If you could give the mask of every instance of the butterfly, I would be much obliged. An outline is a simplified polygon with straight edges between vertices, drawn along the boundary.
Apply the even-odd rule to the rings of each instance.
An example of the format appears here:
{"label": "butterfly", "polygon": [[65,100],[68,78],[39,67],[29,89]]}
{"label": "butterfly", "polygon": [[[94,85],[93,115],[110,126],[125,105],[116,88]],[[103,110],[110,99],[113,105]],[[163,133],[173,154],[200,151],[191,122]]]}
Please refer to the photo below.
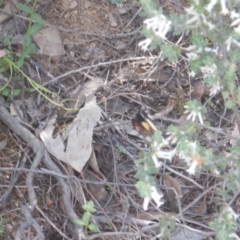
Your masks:
{"label": "butterfly", "polygon": [[132,124],[134,129],[140,133],[141,135],[146,136],[152,136],[157,129],[150,119],[150,117],[145,108],[143,108],[139,110],[139,111],[136,115],[132,120]]}

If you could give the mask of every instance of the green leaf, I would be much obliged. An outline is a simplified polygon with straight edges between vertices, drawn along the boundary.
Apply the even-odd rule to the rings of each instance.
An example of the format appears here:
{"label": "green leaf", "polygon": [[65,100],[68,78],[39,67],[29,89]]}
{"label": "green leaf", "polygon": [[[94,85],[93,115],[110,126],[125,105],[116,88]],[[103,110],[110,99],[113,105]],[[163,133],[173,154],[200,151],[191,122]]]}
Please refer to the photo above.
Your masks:
{"label": "green leaf", "polygon": [[42,15],[40,15],[36,13],[34,13],[32,17],[32,19],[36,21],[36,23],[40,24],[42,27],[43,23],[43,20],[41,16]]}
{"label": "green leaf", "polygon": [[19,89],[14,89],[13,94],[13,96],[18,96],[21,92],[23,90]]}
{"label": "green leaf", "polygon": [[146,12],[147,16],[152,17],[154,11],[156,11],[157,7],[155,2],[151,0],[141,0],[140,2],[144,11]]}
{"label": "green leaf", "polygon": [[16,64],[18,68],[21,68],[24,64],[24,58],[22,57],[20,57],[17,62]]}
{"label": "green leaf", "polygon": [[4,88],[1,92],[2,95],[6,97],[9,97],[10,96],[11,90],[8,88]]}
{"label": "green leaf", "polygon": [[26,34],[25,34],[23,39],[24,43],[24,46],[27,46],[31,44],[32,42],[31,36],[30,36]]}
{"label": "green leaf", "polygon": [[88,225],[90,218],[91,215],[90,212],[85,212],[82,217],[82,220],[85,225]]}
{"label": "green leaf", "polygon": [[85,224],[82,219],[76,219],[75,218],[74,223],[80,225],[85,226]]}
{"label": "green leaf", "polygon": [[89,224],[88,227],[89,230],[93,232],[99,232],[99,230],[97,226],[93,224]]}
{"label": "green leaf", "polygon": [[231,51],[230,50],[229,54],[232,61],[238,63],[236,62],[240,62],[240,50],[239,49],[235,49]]}
{"label": "green leaf", "polygon": [[197,58],[189,62],[190,64],[191,70],[195,72],[196,73],[198,73],[200,71],[200,67],[202,66],[201,58],[199,58],[201,57]]}
{"label": "green leaf", "polygon": [[33,35],[35,33],[40,32],[38,31],[42,28],[42,24],[36,23],[34,24],[30,27],[28,31],[28,35]]}
{"label": "green leaf", "polygon": [[28,6],[26,4],[18,3],[17,6],[19,9],[20,10],[26,13],[30,14],[32,11],[32,9]]}
{"label": "green leaf", "polygon": [[225,107],[229,109],[233,109],[237,106],[236,105],[232,100],[229,100],[225,101]]}
{"label": "green leaf", "polygon": [[169,44],[163,44],[161,47],[162,53],[163,51],[163,56],[169,60],[170,61],[176,61],[180,55],[180,51],[175,45]]}
{"label": "green leaf", "polygon": [[24,54],[25,57],[29,57],[30,54],[34,51],[35,47],[35,45],[33,44],[31,44],[27,46],[23,54]]}
{"label": "green leaf", "polygon": [[95,210],[93,201],[90,201],[88,202],[84,205],[82,206],[85,211],[92,213],[96,212],[96,208]]}
{"label": "green leaf", "polygon": [[151,198],[152,191],[150,187],[152,187],[147,183],[142,181],[138,181],[140,182],[137,182],[136,187],[138,190],[140,194],[143,198]]}

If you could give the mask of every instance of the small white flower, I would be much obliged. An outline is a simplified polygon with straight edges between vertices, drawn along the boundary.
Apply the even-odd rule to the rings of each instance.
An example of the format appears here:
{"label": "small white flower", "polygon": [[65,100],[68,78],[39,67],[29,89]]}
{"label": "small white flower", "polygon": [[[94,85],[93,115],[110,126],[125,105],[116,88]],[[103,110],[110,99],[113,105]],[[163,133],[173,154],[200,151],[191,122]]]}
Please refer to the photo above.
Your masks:
{"label": "small white flower", "polygon": [[213,0],[204,8],[210,13],[211,12],[213,8],[216,4],[218,1],[219,0]]}
{"label": "small white flower", "polygon": [[240,15],[238,12],[237,14],[235,10],[234,10],[230,12],[230,18],[232,19],[239,18],[240,16]]}
{"label": "small white flower", "polygon": [[207,47],[205,47],[204,50],[206,52],[211,52],[217,55],[218,53],[218,49],[219,51],[218,47],[215,49]]}
{"label": "small white flower", "polygon": [[[231,45],[232,43],[239,47],[240,47],[240,42],[237,41],[230,36],[226,41],[225,44],[226,42],[227,47],[227,51],[229,51],[231,47]],[[234,28],[234,30],[238,32],[240,35],[240,24],[238,28]]]}
{"label": "small white flower", "polygon": [[[232,42],[239,47],[240,47],[240,43],[235,40],[234,38],[232,41]],[[240,32],[239,31],[239,33],[240,33]]]}
{"label": "small white flower", "polygon": [[217,68],[218,67],[214,64],[210,65],[207,65],[200,68],[204,78],[211,76],[215,76],[216,74]]}
{"label": "small white flower", "polygon": [[149,203],[152,198],[155,203],[156,203],[158,209],[164,202],[162,200],[163,194],[158,192],[156,188],[157,187],[151,186],[151,198],[148,197],[144,198],[143,207],[144,210],[146,211],[148,208]]}
{"label": "small white flower", "polygon": [[190,142],[186,140],[186,144],[188,147],[184,150],[179,151],[178,156],[186,162],[189,168],[187,170],[188,173],[191,174],[195,174],[196,168],[197,166],[201,166],[202,165],[204,160],[203,159],[197,152],[197,143],[195,142]]}
{"label": "small white flower", "polygon": [[[188,25],[193,28],[197,27],[201,24],[203,23],[208,26],[209,29],[212,30],[215,28],[215,25],[211,22],[208,20],[207,20],[205,15],[198,12],[196,10],[194,7],[195,6],[192,6],[188,8],[185,8],[185,10],[188,16],[188,20],[186,21],[186,25]],[[211,5],[209,6],[207,6],[207,10],[211,10]]]}
{"label": "small white flower", "polygon": [[231,219],[236,220],[239,216],[240,215],[236,214],[230,206],[226,206],[224,209],[224,210],[228,215],[229,219]]}
{"label": "small white flower", "polygon": [[237,235],[236,233],[233,233],[229,234],[229,236],[231,239],[234,238],[237,240],[240,240],[240,239]]}
{"label": "small white flower", "polygon": [[169,20],[163,15],[159,15],[149,19],[147,19],[143,22],[147,25],[147,29],[152,29],[154,33],[158,36],[163,39],[166,39],[166,35],[169,30],[170,30],[171,24],[172,22]]}
{"label": "small white flower", "polygon": [[204,24],[208,26],[210,30],[213,30],[215,27],[215,25],[210,22],[209,19],[207,20],[205,15],[203,14],[200,15],[202,20]]}
{"label": "small white flower", "polygon": [[[188,118],[187,116],[187,120],[193,119],[192,120],[193,123],[196,119],[197,116],[199,120],[202,125],[203,125],[203,121],[201,111],[200,113],[201,107],[197,107],[199,108],[195,111],[191,111],[190,113],[187,109],[184,113],[188,114],[189,112]],[[186,105],[185,108],[188,108]]]}
{"label": "small white flower", "polygon": [[189,18],[186,23],[186,25],[190,25],[195,23],[196,27],[198,25],[200,20],[200,16],[199,13],[196,12],[193,6],[192,6],[188,8],[185,8],[185,10],[187,14],[188,15],[192,15],[192,18]]}
{"label": "small white flower", "polygon": [[232,27],[240,23],[240,18],[237,18],[236,20],[232,22],[230,26]]}
{"label": "small white flower", "polygon": [[229,51],[231,47],[232,40],[232,36],[228,36],[230,37],[226,40],[225,44],[226,44],[227,51]]}
{"label": "small white flower", "polygon": [[188,170],[186,171],[190,174],[193,175],[195,174],[196,167],[198,166],[198,162],[196,161],[192,161],[192,162]]}
{"label": "small white flower", "polygon": [[240,23],[239,26],[234,28],[234,31],[239,34],[240,34]]}
{"label": "small white flower", "polygon": [[170,144],[176,144],[178,140],[179,139],[175,136],[176,135],[170,132],[167,132],[166,135],[167,135],[166,142],[167,142],[169,147]]}
{"label": "small white flower", "polygon": [[172,159],[176,152],[176,149],[172,149],[174,150],[167,151],[159,150],[156,154],[158,158],[166,159],[170,161],[172,161]]}
{"label": "small white flower", "polygon": [[220,176],[220,172],[216,169],[214,169],[213,172],[215,175]]}
{"label": "small white flower", "polygon": [[197,59],[199,57],[197,53],[195,52],[190,52],[185,54],[187,55],[187,56],[190,61]]}
{"label": "small white flower", "polygon": [[156,168],[160,168],[162,165],[162,163],[160,162],[155,154],[153,154],[152,157],[154,163]]}
{"label": "small white flower", "polygon": [[144,40],[139,43],[138,45],[144,52],[148,50],[148,48],[152,41],[150,38],[148,38]]}
{"label": "small white flower", "polygon": [[192,71],[189,73],[190,78],[191,77],[195,77],[196,76],[196,72]]}
{"label": "small white flower", "polygon": [[145,198],[144,197],[143,208],[146,212],[148,210],[148,206],[151,199],[149,198]]}
{"label": "small white flower", "polygon": [[224,15],[225,15],[229,14],[229,10],[227,9],[225,0],[219,0],[221,1],[221,5],[222,11],[220,12]]}
{"label": "small white flower", "polygon": [[219,81],[215,83],[214,86],[213,85],[210,89],[210,96],[214,96],[219,93],[222,88],[222,86],[220,82]]}

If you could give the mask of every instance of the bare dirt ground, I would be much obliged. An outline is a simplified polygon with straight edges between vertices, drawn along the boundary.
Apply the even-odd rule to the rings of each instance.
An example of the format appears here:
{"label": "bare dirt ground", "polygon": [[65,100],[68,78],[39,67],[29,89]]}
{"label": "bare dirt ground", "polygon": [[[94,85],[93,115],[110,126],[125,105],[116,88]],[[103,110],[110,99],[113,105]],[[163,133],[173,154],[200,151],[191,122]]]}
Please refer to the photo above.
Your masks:
{"label": "bare dirt ground", "polygon": [[[138,157],[138,151],[147,151],[147,143],[133,129],[130,121],[144,104],[154,116],[157,128],[163,131],[170,123],[179,124],[185,120],[183,105],[189,98],[201,100],[208,94],[208,89],[204,87],[200,79],[191,79],[186,72],[187,67],[184,60],[174,65],[162,60],[158,52],[144,53],[137,47],[142,37],[141,30],[143,19],[138,16],[140,5],[137,1],[125,1],[123,7],[119,7],[108,0],[99,1],[95,0],[44,0],[38,2],[36,10],[44,19],[46,27],[56,28],[61,40],[63,53],[53,57],[36,53],[31,56],[23,70],[38,82],[65,99],[80,98],[79,109],[83,106],[87,96],[95,95],[103,114],[94,131],[92,146],[95,154],[96,162],[86,164],[80,174],[53,156],[45,155],[39,134],[53,114],[57,114],[56,131],[60,131],[73,121],[77,111],[64,111],[49,103],[35,92],[24,92],[13,100],[5,99],[7,107],[12,102],[21,104],[23,114],[15,132],[10,130],[2,121],[0,128],[1,140],[7,139],[6,145],[0,152],[1,168],[10,168],[0,172],[0,196],[4,195],[11,184],[13,187],[11,193],[5,198],[1,197],[1,218],[9,220],[3,226],[4,233],[0,239],[45,239],[51,240],[66,239],[77,239],[76,228],[70,220],[77,216],[81,218],[84,212],[81,206],[87,201],[92,200],[97,211],[90,220],[101,230],[98,234],[85,231],[85,239],[155,239],[160,232],[158,221],[164,221],[166,214],[175,215],[177,220],[177,227],[170,239],[210,239],[214,233],[208,224],[213,218],[213,214],[218,211],[218,202],[212,201],[218,180],[206,172],[190,178],[194,181],[190,182],[180,176],[186,174],[183,163],[177,158],[171,164],[167,163],[167,168],[176,171],[170,175],[181,185],[183,193],[180,210],[176,200],[165,197],[166,203],[159,210],[152,204],[146,213],[142,208],[142,200],[135,188],[136,179],[134,177],[136,170],[134,162]],[[231,124],[221,104],[221,97],[217,97],[209,112],[209,118],[213,128],[223,126],[228,129]],[[225,147],[226,139],[219,139],[214,131],[203,129],[202,144],[214,148],[216,152]],[[165,174],[155,177],[160,189],[171,182]],[[157,2],[166,12],[176,9],[176,4]],[[239,199],[233,195],[233,205],[239,214]],[[38,200],[33,211],[26,210],[26,206],[33,204],[34,199]],[[20,128],[31,132],[33,137],[29,138]],[[33,166],[37,157],[41,158],[37,168]],[[47,169],[59,173],[60,177],[45,171]],[[23,169],[14,173],[14,169],[19,167]],[[9,116],[9,123],[16,124]],[[218,145],[212,144],[218,138]],[[36,196],[30,196],[34,190]],[[28,169],[33,170],[29,175]],[[12,182],[15,175],[17,180]],[[19,18],[20,13],[14,18]],[[25,228],[21,223],[26,223]]]}

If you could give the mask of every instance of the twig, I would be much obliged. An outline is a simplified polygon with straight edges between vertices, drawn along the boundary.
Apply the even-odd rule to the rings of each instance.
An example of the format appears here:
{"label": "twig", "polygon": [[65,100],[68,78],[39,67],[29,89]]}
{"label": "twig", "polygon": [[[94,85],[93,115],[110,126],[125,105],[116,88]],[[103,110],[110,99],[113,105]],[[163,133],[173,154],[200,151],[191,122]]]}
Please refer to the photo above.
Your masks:
{"label": "twig", "polygon": [[29,208],[25,205],[24,207],[24,204],[21,208],[24,215],[25,215],[26,221],[21,224],[17,231],[17,233],[15,237],[15,240],[21,240],[25,229],[33,225],[37,233],[36,239],[42,240],[46,239],[45,238],[41,230],[41,228],[37,222],[32,216]]}
{"label": "twig", "polygon": [[55,225],[44,213],[38,206],[36,208],[40,213],[52,227],[63,237],[65,238],[63,239],[71,240],[72,238],[67,237],[63,232],[58,229]]}
{"label": "twig", "polygon": [[171,172],[192,183],[199,188],[203,190],[205,188],[199,184],[192,179],[178,172],[167,166],[165,166],[166,169]]}
{"label": "twig", "polygon": [[[9,196],[11,193],[16,184],[21,173],[21,171],[16,171],[13,176],[6,192],[1,196],[0,201],[0,203],[1,201],[4,208],[6,204],[6,203],[8,200]],[[23,158],[20,164],[20,168],[23,168],[26,162],[26,153],[25,153]]]}
{"label": "twig", "polygon": [[115,60],[110,61],[96,64],[88,66],[83,67],[78,69],[72,70],[63,74],[58,76],[59,77],[54,78],[47,82],[42,84],[44,86],[46,86],[54,83],[60,79],[61,79],[65,77],[74,73],[79,73],[90,68],[100,67],[101,66],[110,65],[115,63],[131,61],[146,59],[155,59],[159,57],[157,56],[155,57],[136,57],[123,59]]}

